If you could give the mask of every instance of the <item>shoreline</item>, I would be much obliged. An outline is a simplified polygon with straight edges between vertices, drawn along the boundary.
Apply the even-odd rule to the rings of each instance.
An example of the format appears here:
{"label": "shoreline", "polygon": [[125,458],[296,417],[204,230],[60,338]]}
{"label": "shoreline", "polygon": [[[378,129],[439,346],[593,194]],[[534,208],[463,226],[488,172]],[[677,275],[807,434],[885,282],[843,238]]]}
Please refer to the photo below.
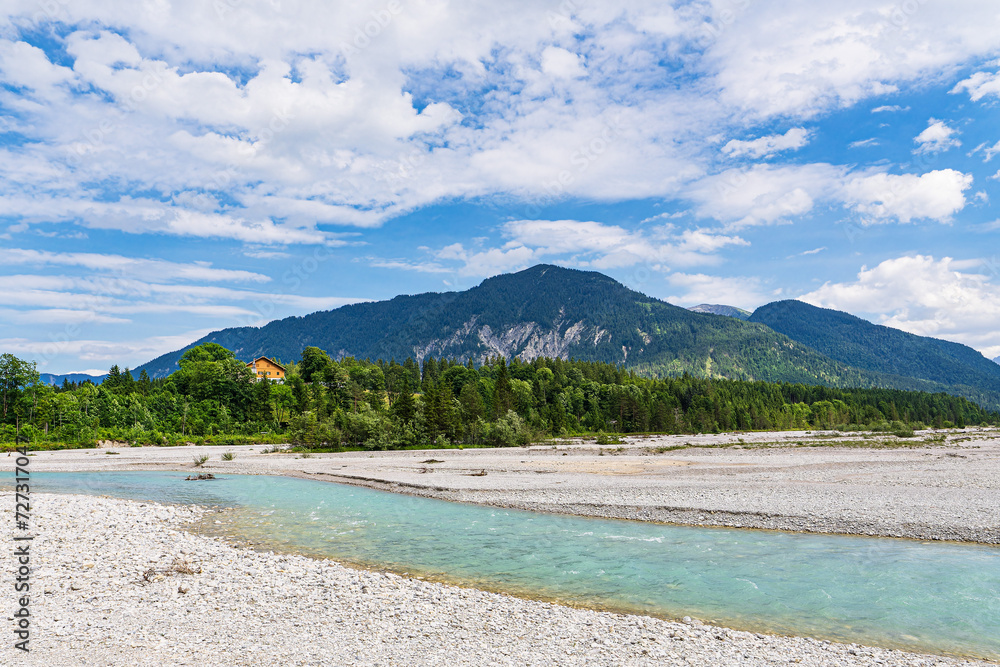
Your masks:
{"label": "shoreline", "polygon": [[[871,446],[856,446],[863,434],[832,435],[820,432],[772,432],[644,438],[630,438],[618,447],[576,442],[497,449],[363,451],[313,454],[306,458],[292,453],[263,453],[264,447],[195,446],[168,448],[153,447],[35,452],[32,461],[34,471],[169,470],[181,473],[274,474],[359,486],[395,493],[511,509],[690,526],[737,528],[1000,545],[1000,518],[995,513],[1000,492],[1000,430],[970,429],[951,433],[936,444],[869,436]],[[196,469],[190,461],[197,455],[209,455],[209,461]],[[236,453],[233,461],[220,460],[226,450]],[[9,459],[0,456],[0,470],[9,467]]]}
{"label": "shoreline", "polygon": [[[764,665],[790,661],[806,665],[986,665],[998,663],[799,637],[741,631],[692,620],[685,622],[580,608],[352,567],[333,561],[245,548],[190,530],[214,511],[203,507],[167,505],[102,497],[37,493],[33,498],[37,527],[34,586],[44,589],[33,600],[32,653],[23,655],[6,643],[0,651],[4,664],[219,664],[371,664],[654,665]],[[104,519],[105,530],[94,530],[95,517]],[[14,495],[2,491],[0,502],[11,503]],[[143,581],[150,567],[158,573]],[[186,567],[170,570],[180,560]]]}
{"label": "shoreline", "polygon": [[599,505],[545,505],[534,503],[478,500],[448,497],[449,490],[445,489],[361,478],[340,476],[329,473],[307,473],[293,471],[280,473],[265,473],[323,482],[344,484],[381,491],[454,502],[506,509],[589,518],[645,522],[671,526],[794,533],[918,541],[927,541],[992,547],[1000,545],[1000,537],[983,540],[980,535],[956,528],[952,537],[943,537],[940,531],[929,533],[905,530],[895,534],[885,534],[866,529],[840,525],[819,526],[815,521],[798,517],[771,515],[763,513],[731,513],[714,510],[701,510],[693,508],[622,508]]}

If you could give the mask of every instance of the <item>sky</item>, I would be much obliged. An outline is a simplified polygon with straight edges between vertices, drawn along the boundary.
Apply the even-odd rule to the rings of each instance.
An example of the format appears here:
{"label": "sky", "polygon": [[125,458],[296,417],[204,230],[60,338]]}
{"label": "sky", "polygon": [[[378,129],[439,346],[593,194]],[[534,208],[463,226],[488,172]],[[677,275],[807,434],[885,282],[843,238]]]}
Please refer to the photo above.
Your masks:
{"label": "sky", "polygon": [[768,0],[631,1],[265,0],[5,0],[0,18],[0,351],[37,361],[40,372],[105,372],[113,364],[132,368],[217,330],[404,294],[469,289],[487,277],[543,263],[600,271],[643,293],[683,306],[714,302],[749,309],[792,297],[915,333],[965,343],[993,358],[1000,353],[1000,5],[993,0],[842,0],[826,3]]}

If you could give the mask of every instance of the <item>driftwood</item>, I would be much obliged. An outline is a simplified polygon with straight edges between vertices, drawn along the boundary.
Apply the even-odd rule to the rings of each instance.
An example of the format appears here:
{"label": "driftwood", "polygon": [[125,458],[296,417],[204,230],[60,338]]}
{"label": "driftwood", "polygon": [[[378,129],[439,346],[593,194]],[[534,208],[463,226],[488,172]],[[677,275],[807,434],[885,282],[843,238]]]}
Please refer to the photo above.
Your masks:
{"label": "driftwood", "polygon": [[215,480],[214,474],[208,473],[203,473],[196,476],[189,476],[185,478],[185,481],[210,480]]}

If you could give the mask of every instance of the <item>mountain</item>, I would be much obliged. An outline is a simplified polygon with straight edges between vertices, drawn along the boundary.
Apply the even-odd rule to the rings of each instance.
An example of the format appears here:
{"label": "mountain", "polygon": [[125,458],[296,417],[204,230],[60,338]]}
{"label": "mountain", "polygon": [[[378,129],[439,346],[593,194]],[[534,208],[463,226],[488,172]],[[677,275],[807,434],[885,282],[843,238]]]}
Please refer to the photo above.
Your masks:
{"label": "mountain", "polygon": [[694,312],[712,314],[732,317],[743,320],[749,319],[751,312],[732,306],[716,304],[700,304],[688,309]]}
{"label": "mountain", "polygon": [[651,375],[690,373],[696,375],[848,386],[896,386],[876,376],[831,360],[761,324],[689,311],[631,290],[603,274],[541,265],[520,272],[492,277],[468,291],[399,296],[387,301],[363,303],[272,322],[262,327],[238,327],[215,332],[178,351],[166,354],[136,369],[144,369],[153,377],[162,377],[176,370],[176,362],[186,349],[209,341],[225,346],[245,361],[264,354],[285,361],[298,359],[305,346],[317,346],[336,357],[422,359],[427,356],[482,360],[495,355],[528,360],[541,356],[619,363]]}
{"label": "mountain", "polygon": [[993,361],[998,364],[1000,364],[1000,356],[999,356],[995,358],[994,357]]}
{"label": "mountain", "polygon": [[[442,357],[479,361],[495,355],[526,360],[544,356],[622,364],[640,373],[653,376],[678,375],[685,372],[698,376],[850,387],[878,387],[945,392],[953,383],[904,374],[892,363],[873,365],[874,354],[860,346],[856,355],[870,367],[857,367],[848,354],[835,357],[759,321],[694,312],[633,291],[603,274],[541,265],[517,273],[495,276],[466,291],[398,296],[390,300],[355,304],[328,311],[274,321],[262,327],[238,327],[214,332],[183,349],[156,358],[132,372],[147,371],[151,377],[164,377],[177,369],[176,363],[186,349],[212,341],[231,350],[245,362],[262,355],[286,362],[299,359],[305,346],[316,346],[339,358],[346,356],[375,359]],[[994,409],[1000,406],[1000,389],[982,391],[971,385],[952,390]]]}
{"label": "mountain", "polygon": [[799,301],[790,300],[776,302],[757,308],[749,321],[760,323],[835,360],[875,373],[899,375],[932,383],[941,390],[993,405],[1000,395],[1000,366],[970,347],[956,343],[915,335],[896,329],[872,323],[844,312],[816,307]]}
{"label": "mountain", "polygon": [[108,375],[93,376],[88,374],[80,373],[61,374],[40,373],[40,382],[51,385],[61,386],[66,379],[70,382],[81,383],[89,380],[95,384],[100,384]]}

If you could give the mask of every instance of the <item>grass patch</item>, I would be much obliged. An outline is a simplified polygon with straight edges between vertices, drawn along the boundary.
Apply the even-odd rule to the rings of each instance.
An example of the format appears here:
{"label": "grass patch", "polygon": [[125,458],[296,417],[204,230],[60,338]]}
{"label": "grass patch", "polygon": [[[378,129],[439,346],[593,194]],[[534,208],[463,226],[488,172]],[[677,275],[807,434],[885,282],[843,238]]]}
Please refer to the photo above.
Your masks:
{"label": "grass patch", "polygon": [[234,453],[230,451],[226,451],[228,452],[224,452],[221,456],[222,461],[231,461],[235,459],[235,453]]}
{"label": "grass patch", "polygon": [[682,445],[659,446],[652,448],[648,448],[646,451],[653,454],[660,454],[673,451],[681,450],[689,448],[690,445],[684,444]]}
{"label": "grass patch", "polygon": [[203,465],[210,459],[209,455],[205,454],[199,456],[195,456],[193,459],[195,467],[199,467]]}

